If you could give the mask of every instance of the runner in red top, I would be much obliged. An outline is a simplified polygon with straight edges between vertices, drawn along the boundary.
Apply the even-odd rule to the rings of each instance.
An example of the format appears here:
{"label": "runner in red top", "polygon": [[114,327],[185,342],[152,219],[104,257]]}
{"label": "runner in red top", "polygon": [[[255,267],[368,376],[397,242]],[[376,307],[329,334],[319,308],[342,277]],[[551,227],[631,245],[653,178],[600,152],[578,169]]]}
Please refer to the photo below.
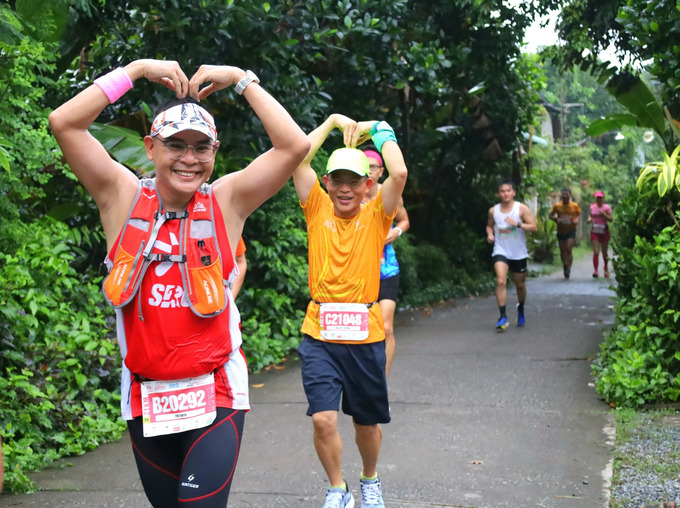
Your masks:
{"label": "runner in red top", "polygon": [[[282,106],[261,87],[255,74],[236,67],[202,65],[190,81],[176,61],[137,60],[102,77],[50,114],[50,125],[70,168],[98,205],[111,261],[119,261],[118,267],[126,266],[124,253],[116,259],[119,236],[149,219],[154,228],[144,260],[148,264],[132,300],[116,310],[121,353],[124,359],[121,406],[129,427],[135,459],[147,497],[154,507],[226,507],[240,445],[245,413],[248,408],[247,369],[240,347],[239,313],[226,286],[210,289],[208,305],[216,294],[226,307],[206,316],[195,312],[193,291],[197,289],[182,272],[185,254],[194,262],[197,252],[206,268],[222,269],[214,277],[233,281],[235,274],[233,257],[246,217],[281,188],[309,150],[310,142]],[[155,192],[141,199],[154,199],[159,214],[127,221],[142,185],[135,174],[109,157],[104,147],[87,130],[104,109],[125,93],[140,78],[159,83],[174,91],[178,98],[158,109],[150,135],[143,138],[147,154],[155,167]],[[246,99],[266,130],[273,146],[241,171],[231,173],[206,186],[214,170],[214,156],[219,146],[213,117],[199,101],[217,91],[231,86]],[[192,221],[193,217],[212,208],[214,220]],[[184,246],[185,233],[198,243]],[[190,231],[180,230],[180,225],[192,223]],[[210,242],[211,254],[201,253]]]}

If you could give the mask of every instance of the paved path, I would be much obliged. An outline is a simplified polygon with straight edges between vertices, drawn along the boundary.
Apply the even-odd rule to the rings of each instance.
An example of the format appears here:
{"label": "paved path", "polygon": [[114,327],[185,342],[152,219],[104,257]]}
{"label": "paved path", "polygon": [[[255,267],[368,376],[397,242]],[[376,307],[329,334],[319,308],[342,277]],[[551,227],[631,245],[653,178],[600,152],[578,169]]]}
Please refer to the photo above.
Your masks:
{"label": "paved path", "polygon": [[[614,418],[591,386],[590,362],[597,353],[603,330],[613,321],[610,281],[592,279],[589,257],[577,262],[570,281],[557,274],[528,281],[527,323],[524,329],[511,325],[505,333],[494,332],[497,310],[494,297],[463,300],[425,313],[421,311],[397,314],[397,354],[389,381],[393,422],[385,426],[380,470],[387,507],[429,508],[434,507],[541,507],[576,508],[607,507]],[[251,378],[253,409],[247,417],[243,445],[230,500],[229,508],[321,507],[327,483],[312,444],[311,420],[305,416],[306,405],[297,360],[288,360],[285,368],[268,370]],[[0,495],[0,507],[149,507],[138,479],[127,436],[119,442],[105,445],[90,453],[61,462],[72,466],[45,471],[33,477],[42,491],[31,495]],[[351,422],[344,414],[340,419],[343,441],[345,477],[357,498],[360,461],[353,442]],[[513,323],[516,300],[512,289],[507,303]]]}

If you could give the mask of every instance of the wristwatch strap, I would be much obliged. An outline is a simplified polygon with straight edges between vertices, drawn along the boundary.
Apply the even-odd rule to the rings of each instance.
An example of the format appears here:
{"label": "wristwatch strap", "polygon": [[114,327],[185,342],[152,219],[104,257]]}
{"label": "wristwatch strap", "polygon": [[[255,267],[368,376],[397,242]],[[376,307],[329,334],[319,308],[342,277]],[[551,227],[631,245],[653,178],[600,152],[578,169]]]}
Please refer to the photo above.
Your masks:
{"label": "wristwatch strap", "polygon": [[235,90],[237,94],[242,95],[247,86],[253,82],[258,83],[260,82],[259,78],[250,70],[246,70],[246,76],[239,81],[236,86]]}

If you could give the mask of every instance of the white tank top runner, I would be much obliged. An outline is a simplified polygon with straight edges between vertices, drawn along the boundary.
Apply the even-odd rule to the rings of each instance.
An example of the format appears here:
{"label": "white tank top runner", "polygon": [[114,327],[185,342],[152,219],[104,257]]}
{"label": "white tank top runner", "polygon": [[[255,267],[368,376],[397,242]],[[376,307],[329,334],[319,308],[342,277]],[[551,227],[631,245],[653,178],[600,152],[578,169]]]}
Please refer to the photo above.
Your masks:
{"label": "white tank top runner", "polygon": [[505,257],[509,260],[519,260],[528,258],[528,253],[526,245],[526,238],[523,230],[505,222],[506,217],[512,217],[516,222],[521,222],[520,215],[520,203],[515,200],[512,210],[508,213],[501,212],[500,203],[494,206],[494,232],[495,240],[492,256],[501,255]]}

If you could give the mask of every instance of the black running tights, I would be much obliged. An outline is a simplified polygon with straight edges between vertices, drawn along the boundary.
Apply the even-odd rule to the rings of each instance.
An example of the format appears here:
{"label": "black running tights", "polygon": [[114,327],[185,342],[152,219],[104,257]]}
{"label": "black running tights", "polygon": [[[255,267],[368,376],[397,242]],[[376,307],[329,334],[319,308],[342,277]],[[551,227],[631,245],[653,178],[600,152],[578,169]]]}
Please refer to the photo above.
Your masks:
{"label": "black running tights", "polygon": [[146,495],[154,508],[223,508],[227,506],[229,492],[239,453],[244,423],[245,411],[218,407],[216,419],[210,426],[182,433],[152,437],[143,437],[141,416],[127,422],[137,466]]}

